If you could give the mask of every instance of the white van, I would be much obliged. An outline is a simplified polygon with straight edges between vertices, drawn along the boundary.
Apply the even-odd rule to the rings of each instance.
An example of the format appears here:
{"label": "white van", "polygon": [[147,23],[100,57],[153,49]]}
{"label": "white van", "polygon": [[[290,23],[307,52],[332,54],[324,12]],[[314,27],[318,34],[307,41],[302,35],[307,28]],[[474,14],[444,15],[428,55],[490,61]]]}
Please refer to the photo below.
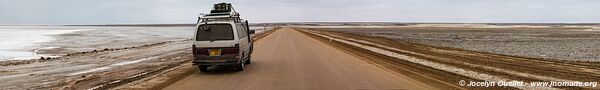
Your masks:
{"label": "white van", "polygon": [[194,35],[193,45],[192,49],[194,58],[193,60],[193,64],[198,66],[201,72],[206,72],[210,66],[222,65],[225,66],[230,66],[234,67],[237,71],[244,71],[244,64],[250,64],[253,45],[252,37],[249,35],[254,33],[255,31],[249,30],[248,21],[239,18],[239,13],[237,13],[229,3],[219,3],[214,5],[214,9],[209,14],[201,16],[198,21]]}

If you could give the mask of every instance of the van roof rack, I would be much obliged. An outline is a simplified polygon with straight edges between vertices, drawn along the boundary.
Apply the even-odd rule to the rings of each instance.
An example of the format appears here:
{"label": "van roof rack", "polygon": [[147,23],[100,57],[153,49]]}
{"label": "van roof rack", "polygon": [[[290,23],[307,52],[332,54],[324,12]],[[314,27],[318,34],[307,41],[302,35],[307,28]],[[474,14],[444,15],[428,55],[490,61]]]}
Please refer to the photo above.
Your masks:
{"label": "van roof rack", "polygon": [[238,14],[230,3],[216,3],[218,4],[214,4],[213,10],[210,11],[210,13],[206,14],[201,13],[199,18],[239,18],[239,12]]}
{"label": "van roof rack", "polygon": [[200,13],[197,23],[204,22],[215,21],[232,20],[235,22],[241,22],[244,20],[240,18],[240,14],[237,12],[235,10],[231,4],[229,3],[216,3],[218,4],[214,4],[213,10],[209,11],[211,12],[207,14],[205,13]]}

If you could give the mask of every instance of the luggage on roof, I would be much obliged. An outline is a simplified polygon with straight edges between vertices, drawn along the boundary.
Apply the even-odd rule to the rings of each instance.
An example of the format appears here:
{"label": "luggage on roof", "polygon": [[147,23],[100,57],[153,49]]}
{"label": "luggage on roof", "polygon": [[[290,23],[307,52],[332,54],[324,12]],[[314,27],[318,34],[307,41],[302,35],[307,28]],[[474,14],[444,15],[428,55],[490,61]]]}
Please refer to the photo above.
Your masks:
{"label": "luggage on roof", "polygon": [[230,3],[216,3],[218,4],[214,4],[213,10],[209,11],[211,12],[207,14],[200,14],[202,15],[198,18],[201,19],[215,19],[224,18],[222,19],[229,18],[239,18],[239,12],[238,14]]}
{"label": "luggage on roof", "polygon": [[222,13],[231,12],[232,10],[233,9],[231,4],[229,3],[217,3],[219,4],[214,4],[214,6],[213,11],[212,9],[210,13]]}

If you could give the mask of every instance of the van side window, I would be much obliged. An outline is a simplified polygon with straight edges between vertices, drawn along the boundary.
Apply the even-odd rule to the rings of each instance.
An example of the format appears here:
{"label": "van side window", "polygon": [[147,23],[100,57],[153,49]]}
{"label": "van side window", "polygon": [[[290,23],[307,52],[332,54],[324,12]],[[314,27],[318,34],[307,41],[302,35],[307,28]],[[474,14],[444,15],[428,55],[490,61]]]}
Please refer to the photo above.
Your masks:
{"label": "van side window", "polygon": [[244,37],[247,37],[248,36],[247,32],[248,33],[246,30],[246,27],[242,24],[241,23],[240,28],[243,28],[241,29],[243,33],[242,33]]}
{"label": "van side window", "polygon": [[240,30],[241,28],[240,29],[239,25],[234,25],[236,26],[237,34],[237,35],[239,39],[243,38],[243,37]]}
{"label": "van side window", "polygon": [[238,24],[236,26],[237,29],[235,30],[237,30],[238,38],[241,39],[246,37],[247,36],[246,32],[247,33],[245,30],[245,29],[242,25]]}

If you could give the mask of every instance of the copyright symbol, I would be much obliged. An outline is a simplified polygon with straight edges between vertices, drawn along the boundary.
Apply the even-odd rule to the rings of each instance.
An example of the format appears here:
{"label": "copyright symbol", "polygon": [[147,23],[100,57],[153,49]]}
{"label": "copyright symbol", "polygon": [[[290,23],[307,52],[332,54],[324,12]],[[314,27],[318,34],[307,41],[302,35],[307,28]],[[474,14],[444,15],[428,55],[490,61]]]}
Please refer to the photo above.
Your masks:
{"label": "copyright symbol", "polygon": [[465,82],[466,81],[463,80],[459,81],[459,85],[462,86],[466,85],[465,84]]}

